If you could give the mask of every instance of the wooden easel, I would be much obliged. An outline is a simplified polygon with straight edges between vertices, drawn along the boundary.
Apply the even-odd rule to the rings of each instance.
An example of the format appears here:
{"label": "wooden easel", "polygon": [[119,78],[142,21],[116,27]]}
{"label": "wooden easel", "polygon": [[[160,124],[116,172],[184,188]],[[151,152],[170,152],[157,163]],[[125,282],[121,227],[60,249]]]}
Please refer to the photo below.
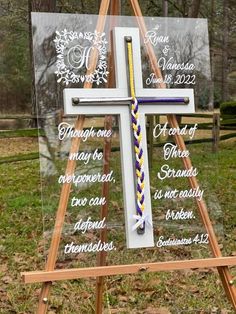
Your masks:
{"label": "wooden easel", "polygon": [[[196,200],[200,216],[204,226],[209,236],[209,244],[212,250],[213,258],[203,259],[168,262],[149,263],[129,265],[106,266],[106,253],[102,252],[97,255],[97,267],[60,270],[55,270],[56,261],[66,212],[71,188],[71,183],[65,183],[62,187],[49,253],[45,271],[29,272],[21,274],[25,283],[44,282],[40,294],[37,314],[45,314],[48,306],[48,300],[51,287],[53,281],[71,279],[91,277],[97,277],[96,288],[96,314],[102,313],[102,298],[104,282],[104,276],[119,274],[124,274],[137,273],[141,271],[153,272],[154,271],[165,271],[176,270],[192,268],[217,267],[225,292],[235,311],[236,311],[236,291],[228,266],[232,265],[236,265],[236,257],[222,257],[220,249],[204,200]],[[102,32],[104,28],[106,16],[111,1],[111,15],[118,14],[119,8],[118,1],[102,0],[101,3],[97,25],[97,31]],[[135,15],[143,38],[146,32],[146,28],[139,5],[138,0],[130,0]],[[162,74],[157,64],[157,60],[152,47],[150,43],[146,43],[146,48],[153,72],[155,73],[156,77],[161,78]],[[76,161],[68,160],[65,175],[71,175],[75,172]],[[174,135],[175,142],[181,151],[186,150],[186,146],[181,135]],[[70,153],[71,154],[78,152],[81,138],[73,138]],[[104,157],[105,161],[109,160],[111,149],[111,144],[108,140],[104,145]],[[178,124],[175,115],[167,115],[169,126],[172,128],[178,128]],[[84,125],[85,120],[85,116],[78,116],[75,125],[75,129],[82,130]],[[97,55],[95,49],[91,58],[90,72],[96,68],[97,60]],[[189,183],[191,188],[195,189],[199,186],[196,177],[189,177]],[[190,169],[192,165],[189,157],[182,158],[185,169]],[[103,183],[102,193],[107,199],[109,192],[109,188],[108,183]],[[107,203],[101,209],[101,217],[107,217],[108,211]],[[106,228],[100,232],[101,241],[106,241],[107,235]],[[111,119],[109,116],[105,118],[105,128],[111,128]],[[109,162],[104,162],[103,173],[109,173]],[[86,82],[83,88],[92,88],[92,84]],[[164,83],[157,87],[161,88],[166,88]]]}

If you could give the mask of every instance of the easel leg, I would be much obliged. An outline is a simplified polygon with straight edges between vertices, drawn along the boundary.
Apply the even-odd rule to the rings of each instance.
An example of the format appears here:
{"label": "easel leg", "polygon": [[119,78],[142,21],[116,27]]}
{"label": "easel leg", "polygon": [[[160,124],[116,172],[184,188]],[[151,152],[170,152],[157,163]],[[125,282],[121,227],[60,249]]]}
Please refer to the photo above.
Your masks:
{"label": "easel leg", "polygon": [[[47,262],[46,266],[46,270],[53,270],[55,267],[61,235],[68,203],[71,187],[71,183],[65,183],[62,187],[59,204],[56,217],[54,229],[53,233]],[[46,313],[48,305],[48,299],[51,286],[51,282],[46,282],[48,283],[43,284],[42,289],[40,295],[38,309],[37,313],[40,314]],[[81,138],[77,137],[78,138],[73,138],[71,147],[70,154],[76,153],[79,149],[80,143]],[[66,171],[66,175],[71,175],[75,172],[76,162],[73,160],[68,160],[67,165]],[[83,116],[79,116],[76,122],[75,127],[76,130],[82,130],[84,125],[85,117]]]}
{"label": "easel leg", "polygon": [[[200,215],[205,228],[209,236],[209,244],[211,248],[214,257],[220,257],[222,256],[217,239],[208,213],[207,207],[204,200],[196,200]],[[232,279],[228,267],[218,267],[217,269],[219,273],[224,288],[229,300],[232,304],[236,311],[236,288],[230,283]],[[186,147],[182,136],[177,134],[173,136],[178,147],[181,151],[186,150]],[[179,128],[176,117],[173,115],[168,115],[168,122],[171,128]],[[196,177],[189,177],[189,181],[191,188],[195,189],[200,186],[197,181]],[[190,169],[192,166],[190,157],[182,158],[185,169]]]}
{"label": "easel leg", "polygon": [[[50,247],[49,252],[48,259],[46,265],[46,271],[54,270],[56,262],[60,240],[66,212],[70,193],[71,187],[71,183],[67,183],[62,186],[59,204],[56,217],[55,224]],[[40,296],[37,312],[37,314],[45,314],[47,310],[48,306],[48,299],[52,283],[48,282],[43,284],[41,291]],[[104,28],[107,13],[110,2],[110,0],[102,0],[100,8],[98,20],[96,29],[98,32],[102,32]],[[68,160],[65,175],[73,175],[76,165],[76,161],[72,160]],[[71,147],[70,154],[78,152],[81,138],[73,138]],[[75,126],[75,130],[82,130],[84,125],[85,117],[83,116],[79,116],[76,121]],[[93,71],[95,69],[97,62],[97,53],[94,49],[94,53],[91,57],[90,67],[90,71]],[[85,83],[83,88],[91,88],[93,84],[89,83]]]}

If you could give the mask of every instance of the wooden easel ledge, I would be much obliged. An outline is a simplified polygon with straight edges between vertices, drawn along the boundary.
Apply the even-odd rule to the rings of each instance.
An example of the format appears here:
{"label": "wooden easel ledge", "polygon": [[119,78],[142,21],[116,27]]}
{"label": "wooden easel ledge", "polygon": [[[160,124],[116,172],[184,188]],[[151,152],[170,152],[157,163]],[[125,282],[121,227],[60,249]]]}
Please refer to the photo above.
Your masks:
{"label": "wooden easel ledge", "polygon": [[[81,278],[94,277],[114,275],[127,274],[131,274],[143,272],[154,272],[167,271],[189,269],[194,269],[203,268],[235,266],[236,264],[236,257],[221,257],[217,258],[213,258],[201,259],[190,260],[174,261],[151,263],[141,264],[125,265],[92,267],[88,268],[81,268],[67,269],[48,271],[22,272],[21,275],[24,283],[39,283],[56,281],[63,280],[69,280]],[[233,281],[228,283],[233,286]]]}

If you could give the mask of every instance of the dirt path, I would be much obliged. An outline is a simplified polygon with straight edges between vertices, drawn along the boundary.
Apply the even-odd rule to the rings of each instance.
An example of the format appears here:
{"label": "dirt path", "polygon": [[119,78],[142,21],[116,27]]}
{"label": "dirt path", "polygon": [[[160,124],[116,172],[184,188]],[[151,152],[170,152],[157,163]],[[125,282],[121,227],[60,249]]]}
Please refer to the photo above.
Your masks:
{"label": "dirt path", "polygon": [[14,156],[20,154],[25,154],[35,152],[39,151],[38,150],[38,140],[37,138],[25,137],[18,137],[16,138],[1,138],[0,141],[0,157]]}

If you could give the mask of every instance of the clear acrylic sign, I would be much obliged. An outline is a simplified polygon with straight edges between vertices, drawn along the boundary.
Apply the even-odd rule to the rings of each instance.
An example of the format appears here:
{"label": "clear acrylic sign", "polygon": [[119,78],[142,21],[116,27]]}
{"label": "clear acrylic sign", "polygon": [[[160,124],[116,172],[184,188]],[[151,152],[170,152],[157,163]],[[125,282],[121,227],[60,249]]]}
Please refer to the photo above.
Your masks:
{"label": "clear acrylic sign", "polygon": [[[200,170],[199,160],[190,171],[183,170],[180,158],[192,156],[193,146],[182,153],[172,141],[172,136],[177,132],[190,142],[202,136],[195,120],[190,127],[184,123],[178,131],[168,127],[166,118],[161,115],[161,121],[155,124],[151,135],[156,145],[153,170],[149,172],[145,122],[149,114],[193,113],[204,98],[210,78],[208,33],[206,19],[145,18],[147,30],[143,39],[140,35],[136,18],[116,16],[116,29],[110,29],[110,21],[112,17],[107,17],[104,32],[100,33],[96,31],[97,16],[86,15],[50,14],[32,14],[34,34],[35,68],[38,109],[43,136],[40,137],[40,153],[45,236],[49,245],[61,188],[64,182],[72,182],[72,189],[70,195],[59,254],[59,260],[80,259],[80,267],[96,265],[96,254],[100,251],[108,252],[108,264],[128,264],[131,258],[136,263],[141,250],[145,249],[145,261],[152,261],[154,251],[165,260],[165,252],[175,260],[183,257],[175,251],[179,247],[192,256],[208,256],[208,235],[202,226],[195,201],[207,197],[214,206],[214,214],[219,232],[221,229],[221,211],[213,190],[207,183],[207,173]],[[144,140],[145,172],[148,179],[145,188],[145,197],[148,203],[147,208],[146,231],[144,235],[137,235],[135,228],[135,192],[131,168],[134,161],[128,106],[113,103],[94,106],[87,104],[76,106],[72,103],[72,99],[79,96],[83,98],[93,97],[97,98],[128,97],[126,54],[123,39],[119,42],[118,37],[127,32],[133,37],[135,85],[138,97],[158,96],[189,97],[189,104],[161,105],[147,105],[140,106],[141,121]],[[110,159],[110,172],[104,176],[103,171],[104,158],[103,151],[103,143],[105,139],[112,140],[112,151]],[[148,43],[153,47],[159,67],[162,72],[162,78],[156,76],[151,67],[145,48]],[[79,134],[74,131],[75,115],[86,114],[85,128]],[[103,130],[103,116],[107,114],[113,115],[113,128],[109,131]],[[187,179],[191,176],[200,177],[203,184],[197,189],[189,188]],[[64,176],[68,158],[77,162],[73,176]],[[72,140],[76,135],[81,138],[80,150],[73,154],[69,153]],[[102,185],[105,181],[110,185],[109,199],[102,197]],[[90,68],[90,58],[95,52],[98,56],[96,70]],[[108,204],[109,212],[107,217],[100,219],[100,207]],[[104,228],[108,228],[108,238],[106,242],[101,242],[99,235]],[[115,64],[111,69],[108,58],[112,54],[115,59]],[[93,84],[93,90],[83,89],[85,83]],[[156,89],[156,84],[166,84],[167,89]],[[118,114],[121,123],[116,123]],[[66,114],[62,119],[61,110]],[[200,149],[205,150],[205,145]],[[195,100],[194,106],[193,91]]]}

